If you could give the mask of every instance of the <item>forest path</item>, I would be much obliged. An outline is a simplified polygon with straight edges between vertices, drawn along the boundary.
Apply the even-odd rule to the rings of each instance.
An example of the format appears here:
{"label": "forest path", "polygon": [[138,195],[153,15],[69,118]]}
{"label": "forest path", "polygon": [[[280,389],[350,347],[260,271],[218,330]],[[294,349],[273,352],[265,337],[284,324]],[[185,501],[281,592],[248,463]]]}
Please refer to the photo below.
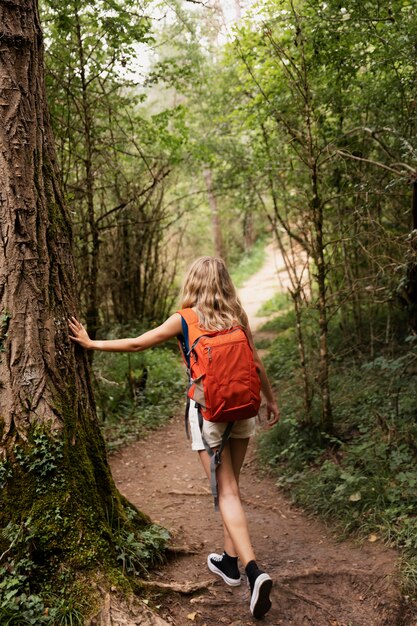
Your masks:
{"label": "forest path", "polygon": [[266,317],[258,317],[257,314],[262,305],[272,298],[279,291],[285,291],[290,284],[289,278],[282,255],[275,245],[271,244],[266,245],[264,263],[260,270],[250,277],[240,289],[238,289],[240,299],[248,316],[252,331],[256,331],[270,318]]}
{"label": "forest path", "polygon": [[[272,595],[273,607],[261,622],[275,626],[408,626],[416,624],[405,617],[396,580],[397,554],[378,543],[365,542],[360,548],[351,541],[337,542],[327,528],[290,503],[276,487],[274,478],[261,472],[257,466],[255,442],[251,446],[242,472],[241,489],[258,561],[274,580]],[[192,546],[192,553],[178,555],[165,566],[151,573],[151,580],[164,584],[194,584],[201,589],[191,594],[171,593],[160,597],[158,604],[163,623],[185,626],[192,623],[209,626],[245,626],[255,623],[249,612],[249,592],[244,580],[240,587],[231,588],[209,572],[206,566],[206,553],[222,550],[222,532],[218,514],[214,512],[211,495],[197,455],[191,451],[184,433],[183,416],[178,416],[164,427],[113,455],[111,461],[113,476],[121,492],[154,520],[170,530],[174,544]],[[269,246],[264,267],[239,291],[255,331],[257,327],[256,310],[273,295],[277,284],[277,272],[283,277],[280,255]]]}

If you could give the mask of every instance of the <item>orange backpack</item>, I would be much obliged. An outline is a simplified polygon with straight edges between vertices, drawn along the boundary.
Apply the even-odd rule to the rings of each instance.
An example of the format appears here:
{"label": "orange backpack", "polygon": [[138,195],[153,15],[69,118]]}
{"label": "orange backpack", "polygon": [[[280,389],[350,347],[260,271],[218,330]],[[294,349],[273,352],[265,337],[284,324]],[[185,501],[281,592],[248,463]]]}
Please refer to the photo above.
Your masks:
{"label": "orange backpack", "polygon": [[[179,310],[182,320],[182,335],[178,337],[189,376],[189,388],[187,394],[187,404],[185,416],[186,430],[188,436],[188,416],[190,399],[194,400],[197,409],[202,442],[210,458],[211,472],[210,482],[216,511],[218,508],[218,496],[216,470],[221,461],[221,454],[231,433],[235,421],[256,416],[260,406],[260,380],[253,357],[253,353],[244,330],[239,326],[219,331],[208,331],[201,328],[197,314],[190,308]],[[205,439],[203,433],[204,420],[215,422],[227,422],[219,448],[214,452]]]}
{"label": "orange backpack", "polygon": [[261,400],[260,393],[260,379],[246,334],[240,326],[218,331],[208,331],[200,328],[198,316],[190,307],[179,311],[183,325],[183,342],[180,338],[180,343],[189,374],[190,384],[187,395],[195,402],[204,419],[213,422],[232,422],[253,417],[258,413]]}

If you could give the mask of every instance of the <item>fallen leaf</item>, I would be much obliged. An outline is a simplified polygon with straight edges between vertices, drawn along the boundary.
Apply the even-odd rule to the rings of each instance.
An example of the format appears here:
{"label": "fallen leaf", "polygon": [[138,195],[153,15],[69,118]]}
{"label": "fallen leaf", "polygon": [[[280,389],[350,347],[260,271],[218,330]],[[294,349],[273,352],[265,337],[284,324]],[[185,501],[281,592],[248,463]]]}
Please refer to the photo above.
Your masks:
{"label": "fallen leaf", "polygon": [[187,619],[193,621],[195,621],[196,620],[197,612],[192,612],[194,613],[190,613],[187,615]]}

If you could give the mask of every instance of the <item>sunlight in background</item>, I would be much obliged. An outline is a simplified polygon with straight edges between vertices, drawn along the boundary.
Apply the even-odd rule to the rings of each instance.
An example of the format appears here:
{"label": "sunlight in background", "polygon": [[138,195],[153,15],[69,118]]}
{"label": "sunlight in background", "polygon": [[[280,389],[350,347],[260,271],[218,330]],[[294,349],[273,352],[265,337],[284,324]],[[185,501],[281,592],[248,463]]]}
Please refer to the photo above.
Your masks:
{"label": "sunlight in background", "polygon": [[[162,30],[164,26],[173,24],[178,21],[178,17],[180,12],[184,15],[205,11],[216,16],[219,27],[217,38],[217,45],[221,46],[225,44],[230,36],[234,26],[239,19],[244,16],[248,9],[253,4],[253,0],[207,0],[197,4],[185,1],[180,6],[167,0],[148,8],[149,14],[154,23],[153,28],[156,31]],[[135,43],[136,59],[130,63],[128,67],[120,67],[119,70],[122,75],[140,85],[145,81],[159,48],[167,42],[155,46],[147,43]]]}

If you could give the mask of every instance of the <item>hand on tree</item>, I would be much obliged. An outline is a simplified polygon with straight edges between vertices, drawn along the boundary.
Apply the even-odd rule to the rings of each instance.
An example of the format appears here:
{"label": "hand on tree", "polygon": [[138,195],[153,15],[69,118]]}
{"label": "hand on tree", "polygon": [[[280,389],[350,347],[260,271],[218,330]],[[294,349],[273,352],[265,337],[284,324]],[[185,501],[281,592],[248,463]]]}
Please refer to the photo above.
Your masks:
{"label": "hand on tree", "polygon": [[70,339],[76,342],[82,347],[88,349],[92,348],[92,341],[84,327],[75,317],[71,317],[68,321],[68,324],[71,332]]}

